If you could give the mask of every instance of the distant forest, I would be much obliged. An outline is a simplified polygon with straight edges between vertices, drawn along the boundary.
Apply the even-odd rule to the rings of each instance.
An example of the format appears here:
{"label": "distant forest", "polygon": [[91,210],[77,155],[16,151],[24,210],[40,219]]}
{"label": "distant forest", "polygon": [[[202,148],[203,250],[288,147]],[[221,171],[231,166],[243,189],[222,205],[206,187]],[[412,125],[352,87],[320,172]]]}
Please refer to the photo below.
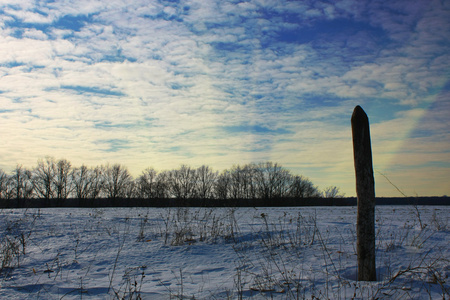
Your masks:
{"label": "distant forest", "polygon": [[18,165],[9,175],[0,169],[0,200],[13,200],[20,205],[21,200],[39,199],[43,203],[52,203],[56,205],[61,201],[68,199],[77,199],[80,204],[85,205],[91,201],[98,199],[105,199],[113,201],[117,199],[141,199],[145,200],[156,199],[201,199],[205,200],[212,199],[220,200],[241,199],[323,198],[340,198],[344,196],[340,192],[338,187],[333,186],[320,190],[306,177],[299,175],[295,175],[277,163],[268,162],[247,164],[242,166],[236,165],[229,169],[219,172],[205,165],[195,168],[182,164],[178,169],[159,172],[152,168],[145,169],[139,177],[133,178],[126,167],[120,164],[91,167],[84,166],[78,167],[72,167],[71,163],[65,159],[56,160],[50,156],[39,160],[36,167],[30,170]]}

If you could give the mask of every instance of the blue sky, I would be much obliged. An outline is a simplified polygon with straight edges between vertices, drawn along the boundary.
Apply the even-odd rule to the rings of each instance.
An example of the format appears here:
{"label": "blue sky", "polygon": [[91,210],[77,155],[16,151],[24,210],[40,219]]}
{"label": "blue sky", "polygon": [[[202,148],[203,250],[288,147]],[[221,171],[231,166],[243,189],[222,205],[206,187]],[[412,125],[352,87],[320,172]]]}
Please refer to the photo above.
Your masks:
{"label": "blue sky", "polygon": [[148,166],[164,171],[188,164],[195,167],[205,164],[219,171],[234,165],[271,160],[309,178],[321,188],[336,184],[349,196],[355,195],[350,119],[354,107],[361,104],[370,118],[377,196],[401,196],[378,172],[383,173],[407,195],[450,195],[450,128],[450,1],[420,1],[194,1],[45,1],[3,0],[0,6],[0,122],[1,127],[0,168],[9,172],[18,163],[32,168],[38,159],[47,155],[70,160],[74,166],[119,163],[126,165],[135,177]]}

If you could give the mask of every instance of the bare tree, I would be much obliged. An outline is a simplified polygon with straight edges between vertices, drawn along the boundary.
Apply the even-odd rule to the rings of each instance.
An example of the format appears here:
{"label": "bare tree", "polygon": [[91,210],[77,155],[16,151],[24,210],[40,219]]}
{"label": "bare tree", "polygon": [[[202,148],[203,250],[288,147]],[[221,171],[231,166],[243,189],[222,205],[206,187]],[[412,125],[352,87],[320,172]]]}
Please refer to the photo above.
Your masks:
{"label": "bare tree", "polygon": [[39,158],[37,167],[33,171],[33,182],[34,188],[36,193],[39,198],[47,199],[51,199],[55,197],[54,184],[56,173],[57,167],[54,158],[50,157],[46,157],[45,160]]}
{"label": "bare tree", "polygon": [[15,198],[19,200],[22,199],[27,199],[31,198],[33,194],[33,190],[32,173],[21,165],[17,165],[13,172],[13,173],[10,177],[10,184],[11,188],[10,195],[11,193],[11,198]]}
{"label": "bare tree", "polygon": [[98,166],[90,170],[90,179],[91,183],[90,187],[89,196],[87,196],[91,199],[95,199],[101,196],[105,188],[104,187],[104,174],[106,173],[105,169],[106,168],[102,166]]}
{"label": "bare tree", "polygon": [[207,166],[203,165],[197,169],[196,172],[197,181],[196,182],[196,193],[197,197],[204,199],[214,198],[213,197],[213,189],[218,173],[213,171]]}
{"label": "bare tree", "polygon": [[229,174],[230,174],[229,193],[230,197],[234,199],[240,199],[244,198],[244,193],[243,180],[242,178],[244,177],[242,168],[238,165],[232,167]]}
{"label": "bare tree", "polygon": [[73,186],[70,174],[71,170],[71,163],[65,159],[60,159],[56,164],[56,172],[54,177],[54,181],[56,196],[57,199],[67,199],[72,190]]}
{"label": "bare tree", "polygon": [[125,197],[129,199],[136,198],[138,198],[139,191],[138,190],[138,181],[131,178],[128,183],[129,184],[125,185]]}
{"label": "bare tree", "polygon": [[157,174],[155,185],[155,198],[168,198],[171,196],[170,191],[170,180],[171,174],[170,176],[171,171],[164,171]]}
{"label": "bare tree", "polygon": [[293,178],[290,188],[289,194],[291,197],[300,198],[312,198],[321,197],[321,194],[319,190],[313,184],[309,179],[304,177],[300,175],[298,175]]}
{"label": "bare tree", "polygon": [[33,171],[33,182],[34,188],[39,198],[47,199],[66,199],[72,191],[72,183],[70,174],[71,170],[71,163],[65,159],[61,159],[57,161],[52,157],[46,157],[44,161],[43,159],[38,160],[38,165]]}
{"label": "bare tree", "polygon": [[230,175],[229,194],[231,198],[238,199],[252,199],[257,197],[257,189],[256,176],[257,170],[256,165],[252,164],[248,164],[243,167],[239,166],[233,166],[230,171]]}
{"label": "bare tree", "polygon": [[308,178],[293,175],[277,163],[267,162],[257,164],[235,165],[230,169],[219,173],[204,165],[196,169],[183,165],[178,169],[158,172],[152,168],[148,168],[134,181],[128,170],[125,166],[118,164],[89,168],[84,165],[72,169],[70,162],[64,159],[57,161],[51,157],[39,160],[37,165],[31,172],[18,165],[13,174],[9,177],[0,169],[0,198],[17,198],[21,199],[30,197],[34,194],[41,199],[65,199],[72,195],[81,200],[92,199],[103,197],[112,199],[123,198],[168,198],[173,197],[181,199],[195,198],[210,199],[214,198],[223,199],[270,199],[288,197],[304,198],[321,197],[344,197],[339,192],[339,188],[333,186],[326,188],[322,193]]}
{"label": "bare tree", "polygon": [[290,189],[293,179],[294,176],[287,170],[283,169],[277,174],[276,178],[272,196],[276,198],[284,197],[288,197],[289,195]]}
{"label": "bare tree", "polygon": [[0,170],[0,199],[9,199],[9,185],[10,179],[8,175],[1,169]]}
{"label": "bare tree", "polygon": [[89,169],[87,166],[83,165],[78,168],[74,168],[71,173],[72,181],[74,188],[75,197],[78,199],[88,199],[91,195],[91,189],[93,184],[92,175],[92,169]]}
{"label": "bare tree", "polygon": [[242,177],[241,175],[244,198],[249,199],[253,199],[257,198],[257,182],[256,178],[257,172],[257,165],[252,163],[253,164],[248,164],[243,166],[242,171]]}
{"label": "bare tree", "polygon": [[219,199],[225,200],[229,198],[230,182],[231,182],[230,171],[226,170],[223,171],[223,172],[219,174],[215,182],[214,193],[215,191],[215,197]]}
{"label": "bare tree", "polygon": [[157,171],[152,168],[147,168],[139,177],[137,180],[138,192],[140,197],[143,198],[147,199],[156,198],[157,190],[157,183],[158,185],[157,179],[158,175]]}
{"label": "bare tree", "polygon": [[283,197],[287,196],[289,189],[289,185],[292,181],[292,177],[289,171],[283,168],[276,163],[268,162],[264,163],[260,163],[256,169],[256,178],[258,185],[258,194],[259,198],[266,199],[270,199]]}
{"label": "bare tree", "polygon": [[326,188],[325,188],[323,192],[323,196],[326,198],[342,198],[346,195],[342,193],[341,194],[339,188],[335,186],[330,186]]}
{"label": "bare tree", "polygon": [[169,172],[170,177],[169,178],[170,188],[172,195],[176,198],[182,199],[195,198],[195,187],[197,178],[195,170],[190,167],[186,165],[182,165],[179,169]]}
{"label": "bare tree", "polygon": [[121,198],[126,197],[126,194],[128,186],[132,180],[131,176],[127,168],[119,164],[114,164],[113,166],[107,165],[105,169],[104,178],[104,186],[107,197],[111,199]]}
{"label": "bare tree", "polygon": [[17,165],[11,175],[9,176],[0,169],[0,199],[16,199],[19,207],[23,205],[22,200],[33,198],[33,184],[31,180],[32,175],[30,171],[26,169],[21,165]]}

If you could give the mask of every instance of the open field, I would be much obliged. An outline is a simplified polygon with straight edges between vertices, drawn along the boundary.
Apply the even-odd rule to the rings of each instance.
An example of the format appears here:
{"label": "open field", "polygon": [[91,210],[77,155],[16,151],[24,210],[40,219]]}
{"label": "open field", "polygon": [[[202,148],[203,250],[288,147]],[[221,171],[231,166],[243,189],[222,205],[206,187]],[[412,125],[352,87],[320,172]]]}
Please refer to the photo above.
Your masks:
{"label": "open field", "polygon": [[378,282],[356,282],[356,207],[234,208],[89,208],[4,209],[0,211],[0,299],[245,299],[310,299],[316,297],[322,299],[366,299],[375,298],[398,299],[450,299],[450,206],[379,206],[376,210],[376,246]]}

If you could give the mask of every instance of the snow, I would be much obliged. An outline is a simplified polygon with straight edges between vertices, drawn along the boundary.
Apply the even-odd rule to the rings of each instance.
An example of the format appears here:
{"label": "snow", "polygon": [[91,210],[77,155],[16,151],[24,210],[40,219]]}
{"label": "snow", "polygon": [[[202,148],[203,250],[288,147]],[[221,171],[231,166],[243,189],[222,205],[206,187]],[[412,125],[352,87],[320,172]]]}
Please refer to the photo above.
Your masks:
{"label": "snow", "polygon": [[376,210],[377,282],[356,282],[356,207],[224,208],[93,208],[4,209],[0,211],[1,245],[0,299],[241,299],[281,299],[328,298],[332,299],[403,298],[421,299],[425,298],[450,299],[450,251],[449,218],[450,206],[378,206]]}

